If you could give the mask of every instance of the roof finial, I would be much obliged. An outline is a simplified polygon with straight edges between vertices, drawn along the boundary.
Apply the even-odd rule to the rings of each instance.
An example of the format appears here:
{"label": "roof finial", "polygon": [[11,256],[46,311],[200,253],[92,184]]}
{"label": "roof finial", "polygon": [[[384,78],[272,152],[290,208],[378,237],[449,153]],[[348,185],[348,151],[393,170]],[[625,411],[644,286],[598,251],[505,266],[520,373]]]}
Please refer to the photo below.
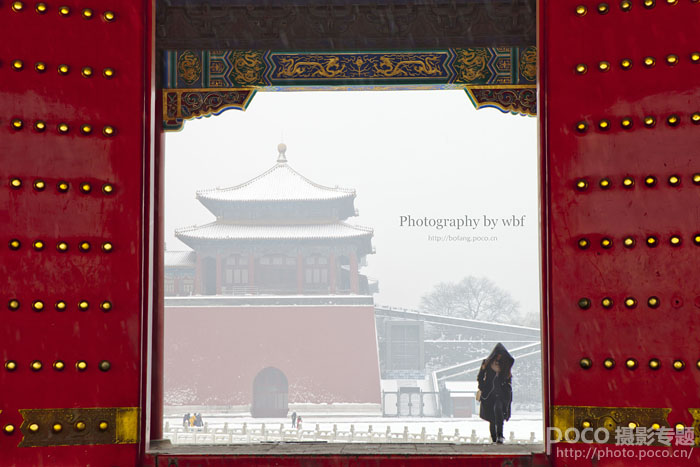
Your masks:
{"label": "roof finial", "polygon": [[280,143],[277,148],[279,153],[277,161],[279,163],[285,163],[287,162],[286,153],[287,148],[286,144],[282,143]]}

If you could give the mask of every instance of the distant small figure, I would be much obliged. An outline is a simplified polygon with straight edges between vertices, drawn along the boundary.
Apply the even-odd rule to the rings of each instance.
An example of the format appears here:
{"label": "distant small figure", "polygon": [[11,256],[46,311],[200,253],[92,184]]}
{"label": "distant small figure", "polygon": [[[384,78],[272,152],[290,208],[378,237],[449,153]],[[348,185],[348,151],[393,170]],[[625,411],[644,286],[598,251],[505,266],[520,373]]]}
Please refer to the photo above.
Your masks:
{"label": "distant small figure", "polygon": [[196,415],[195,413],[195,426],[198,427],[203,427],[203,422],[201,413],[197,413]]}
{"label": "distant small figure", "polygon": [[292,428],[296,427],[297,419],[297,415],[296,411],[293,411],[291,415]]}
{"label": "distant small figure", "polygon": [[195,425],[196,416],[193,412],[189,418],[189,425],[190,427],[194,427]]}
{"label": "distant small figure", "polygon": [[301,430],[302,426],[302,417],[300,416],[298,416],[296,420],[296,426],[297,430]]}
{"label": "distant small figure", "polygon": [[442,417],[452,417],[452,403],[450,391],[447,388],[444,383],[440,383],[439,390],[439,397],[442,409]]}
{"label": "distant small figure", "polygon": [[183,417],[183,427],[187,428],[189,425],[190,414],[189,413],[185,413]]}

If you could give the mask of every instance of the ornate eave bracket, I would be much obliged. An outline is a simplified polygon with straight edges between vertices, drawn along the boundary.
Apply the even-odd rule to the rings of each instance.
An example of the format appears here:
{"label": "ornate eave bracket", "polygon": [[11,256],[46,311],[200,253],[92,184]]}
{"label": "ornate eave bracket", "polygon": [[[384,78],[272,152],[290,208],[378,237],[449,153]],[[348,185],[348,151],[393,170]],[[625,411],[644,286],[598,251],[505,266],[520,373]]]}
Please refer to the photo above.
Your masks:
{"label": "ornate eave bracket", "polygon": [[466,92],[470,100],[477,110],[484,108],[494,108],[499,110],[504,113],[510,113],[514,115],[536,116],[537,112],[537,91],[535,85],[513,86],[505,85],[503,86],[470,86],[466,88]]}
{"label": "ornate eave bracket", "polygon": [[163,89],[163,128],[167,131],[178,131],[182,129],[185,120],[218,115],[226,110],[232,109],[245,110],[254,96],[256,90],[252,88],[220,89]]}

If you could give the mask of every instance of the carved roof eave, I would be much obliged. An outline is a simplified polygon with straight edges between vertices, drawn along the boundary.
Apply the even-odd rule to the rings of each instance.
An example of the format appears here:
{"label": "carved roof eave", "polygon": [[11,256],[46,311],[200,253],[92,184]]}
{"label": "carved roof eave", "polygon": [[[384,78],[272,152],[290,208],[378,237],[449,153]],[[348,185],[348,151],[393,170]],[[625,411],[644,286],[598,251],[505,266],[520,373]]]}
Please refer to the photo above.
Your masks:
{"label": "carved roof eave", "polygon": [[195,251],[209,250],[214,249],[220,250],[229,249],[239,249],[244,250],[257,245],[262,247],[266,247],[283,244],[288,245],[327,247],[329,244],[341,248],[347,246],[354,246],[360,256],[374,253],[371,242],[372,237],[372,233],[368,232],[366,235],[346,238],[321,238],[299,239],[268,239],[264,238],[258,239],[207,239],[192,237],[183,237],[176,235],[177,238]]}
{"label": "carved roof eave", "polygon": [[288,209],[293,206],[301,204],[309,205],[318,204],[322,204],[331,207],[334,205],[338,207],[338,215],[340,219],[346,219],[355,216],[354,200],[356,195],[353,193],[345,197],[331,200],[307,200],[303,199],[295,200],[238,200],[236,201],[211,199],[197,195],[197,200],[210,212],[218,218],[223,217],[233,220],[236,219],[224,215],[224,212],[231,212],[239,209],[243,211],[253,209],[262,206],[274,206],[282,210]]}
{"label": "carved roof eave", "polygon": [[295,170],[283,159],[279,159],[277,163],[269,169],[257,176],[245,182],[231,187],[200,190],[196,192],[197,199],[219,201],[224,203],[243,202],[324,201],[349,198],[354,199],[356,193],[354,189],[324,186],[309,179]]}
{"label": "carved roof eave", "polygon": [[312,224],[233,224],[220,221],[216,221],[208,224],[182,228],[175,231],[175,236],[184,243],[194,250],[205,248],[222,248],[240,246],[250,247],[257,245],[288,245],[292,244],[309,246],[318,245],[356,245],[358,249],[371,251],[371,239],[374,231],[370,228],[339,222]]}

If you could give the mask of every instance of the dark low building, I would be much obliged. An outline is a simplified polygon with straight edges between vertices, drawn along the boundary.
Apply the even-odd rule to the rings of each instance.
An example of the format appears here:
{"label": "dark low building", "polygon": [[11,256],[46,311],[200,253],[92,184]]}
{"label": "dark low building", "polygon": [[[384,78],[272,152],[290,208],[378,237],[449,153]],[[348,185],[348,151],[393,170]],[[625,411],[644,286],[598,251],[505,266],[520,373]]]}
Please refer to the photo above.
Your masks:
{"label": "dark low building", "polygon": [[164,257],[164,294],[167,296],[189,296],[194,294],[195,272],[195,262],[196,254],[192,251],[166,251]]}

